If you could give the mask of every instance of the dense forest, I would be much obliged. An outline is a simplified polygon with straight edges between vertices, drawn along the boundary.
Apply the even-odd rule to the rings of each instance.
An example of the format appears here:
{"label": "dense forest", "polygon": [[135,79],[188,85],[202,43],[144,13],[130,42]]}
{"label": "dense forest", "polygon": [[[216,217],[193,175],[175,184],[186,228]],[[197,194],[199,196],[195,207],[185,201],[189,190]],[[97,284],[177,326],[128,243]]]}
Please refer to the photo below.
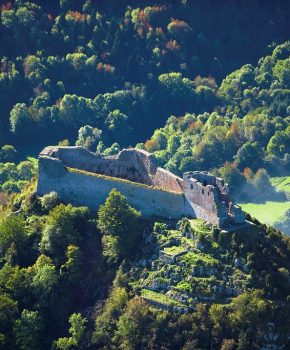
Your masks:
{"label": "dense forest", "polygon": [[[2,116],[0,130],[5,142],[30,152],[48,143],[53,143],[68,138],[73,141],[79,128],[88,125],[99,129],[107,147],[114,141],[126,146],[141,142],[172,115],[181,116],[187,113],[211,112],[218,107],[222,108],[233,103],[228,112],[240,116],[260,106],[273,90],[276,94],[271,107],[272,113],[285,114],[284,103],[287,99],[287,91],[283,91],[287,82],[287,61],[277,64],[272,74],[272,69],[276,62],[287,58],[287,47],[276,50],[272,60],[268,59],[260,66],[260,73],[255,74],[252,66],[243,67],[241,72],[230,76],[222,83],[226,75],[246,64],[256,65],[259,58],[271,52],[275,45],[285,42],[289,37],[288,15],[290,6],[286,1],[244,1],[240,2],[226,1],[157,1],[144,7],[144,2],[128,1],[85,2],[64,0],[58,5],[51,3],[15,1],[1,4],[0,44],[1,62],[0,99]],[[239,112],[236,105],[244,100]],[[39,136],[38,141],[33,138],[36,132]],[[259,101],[252,103],[259,93]],[[282,106],[278,107],[282,98]]]}
{"label": "dense forest", "polygon": [[[113,190],[98,212],[62,203],[54,191],[40,198],[35,193],[37,178],[37,153],[48,144],[79,145],[99,154],[114,155],[124,147],[137,147],[151,152],[157,163],[178,175],[190,170],[209,170],[227,180],[232,195],[239,201],[262,202],[271,198],[285,203],[290,192],[276,191],[271,177],[287,179],[290,174],[290,1],[178,0],[174,1],[92,0],[28,1],[0,1],[0,345],[0,349],[48,349],[59,350],[82,349],[223,349],[289,349],[290,283],[290,238],[246,215],[253,225],[228,233],[204,222],[184,219],[179,221],[145,220],[140,213],[130,206],[122,194]],[[275,227],[287,233],[290,226],[290,209]],[[164,252],[173,257],[170,261],[162,259]]]}

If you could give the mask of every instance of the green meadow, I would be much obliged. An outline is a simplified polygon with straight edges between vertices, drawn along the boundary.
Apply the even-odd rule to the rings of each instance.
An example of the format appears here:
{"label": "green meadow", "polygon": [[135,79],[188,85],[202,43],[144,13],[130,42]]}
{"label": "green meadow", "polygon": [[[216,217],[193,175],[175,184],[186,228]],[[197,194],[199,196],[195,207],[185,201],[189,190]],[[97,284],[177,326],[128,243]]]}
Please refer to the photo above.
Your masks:
{"label": "green meadow", "polygon": [[290,201],[281,202],[267,201],[264,203],[252,203],[240,204],[243,210],[260,221],[260,222],[265,224],[272,225],[283,216],[288,209],[290,209]]}

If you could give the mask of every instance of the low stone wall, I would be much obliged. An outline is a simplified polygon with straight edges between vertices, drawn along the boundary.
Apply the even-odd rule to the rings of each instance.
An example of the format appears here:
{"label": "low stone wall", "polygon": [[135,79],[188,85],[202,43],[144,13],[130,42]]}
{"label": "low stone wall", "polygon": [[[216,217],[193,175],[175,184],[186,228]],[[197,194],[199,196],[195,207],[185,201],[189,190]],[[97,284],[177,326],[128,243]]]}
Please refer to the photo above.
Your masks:
{"label": "low stone wall", "polygon": [[[40,196],[55,190],[64,202],[80,205],[88,206],[90,209],[97,210],[100,205],[104,203],[111,190],[115,188],[126,196],[130,205],[140,211],[144,217],[157,216],[179,219],[184,213],[185,200],[183,194],[161,190],[141,184],[122,179],[113,178],[102,175],[94,174],[74,169],[68,169],[59,161],[49,157],[45,157],[39,159],[39,176],[37,192]],[[55,168],[55,173],[51,172]]]}

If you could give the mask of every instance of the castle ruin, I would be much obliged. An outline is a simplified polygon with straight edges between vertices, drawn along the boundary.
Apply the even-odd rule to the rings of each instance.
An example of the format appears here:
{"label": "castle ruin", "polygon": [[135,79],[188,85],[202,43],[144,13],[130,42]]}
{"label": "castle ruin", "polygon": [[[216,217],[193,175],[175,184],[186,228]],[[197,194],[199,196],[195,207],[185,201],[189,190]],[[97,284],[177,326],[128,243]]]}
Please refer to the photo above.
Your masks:
{"label": "castle ruin", "polygon": [[117,156],[103,157],[90,152],[82,147],[49,146],[43,149],[39,156],[39,171],[37,193],[43,195],[53,191],[57,192],[59,197],[62,201],[76,205],[84,205],[94,210],[98,209],[99,205],[103,204],[110,191],[115,188],[124,194],[132,206],[141,211],[143,217],[157,216],[177,219],[183,216],[203,219],[221,227],[233,224],[239,224],[245,221],[244,215],[240,207],[234,204],[229,196],[227,184],[220,178],[216,177],[205,171],[185,172],[181,178],[166,170],[157,166],[151,154],[143,150],[131,149],[124,149]]}

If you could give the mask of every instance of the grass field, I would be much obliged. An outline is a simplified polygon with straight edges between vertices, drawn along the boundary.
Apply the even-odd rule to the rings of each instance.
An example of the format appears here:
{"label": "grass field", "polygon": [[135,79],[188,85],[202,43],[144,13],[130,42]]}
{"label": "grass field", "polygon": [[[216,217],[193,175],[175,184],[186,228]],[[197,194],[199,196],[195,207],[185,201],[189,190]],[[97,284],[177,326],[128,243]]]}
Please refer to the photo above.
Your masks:
{"label": "grass field", "polygon": [[240,204],[242,208],[245,212],[247,212],[252,216],[256,218],[262,223],[272,225],[280,218],[284,215],[287,210],[290,209],[290,201],[281,202],[267,201],[267,202],[259,204],[255,203],[252,203]]}
{"label": "grass field", "polygon": [[277,190],[282,190],[290,193],[290,176],[286,177],[275,177],[271,178],[271,182],[274,187],[276,187]]}

